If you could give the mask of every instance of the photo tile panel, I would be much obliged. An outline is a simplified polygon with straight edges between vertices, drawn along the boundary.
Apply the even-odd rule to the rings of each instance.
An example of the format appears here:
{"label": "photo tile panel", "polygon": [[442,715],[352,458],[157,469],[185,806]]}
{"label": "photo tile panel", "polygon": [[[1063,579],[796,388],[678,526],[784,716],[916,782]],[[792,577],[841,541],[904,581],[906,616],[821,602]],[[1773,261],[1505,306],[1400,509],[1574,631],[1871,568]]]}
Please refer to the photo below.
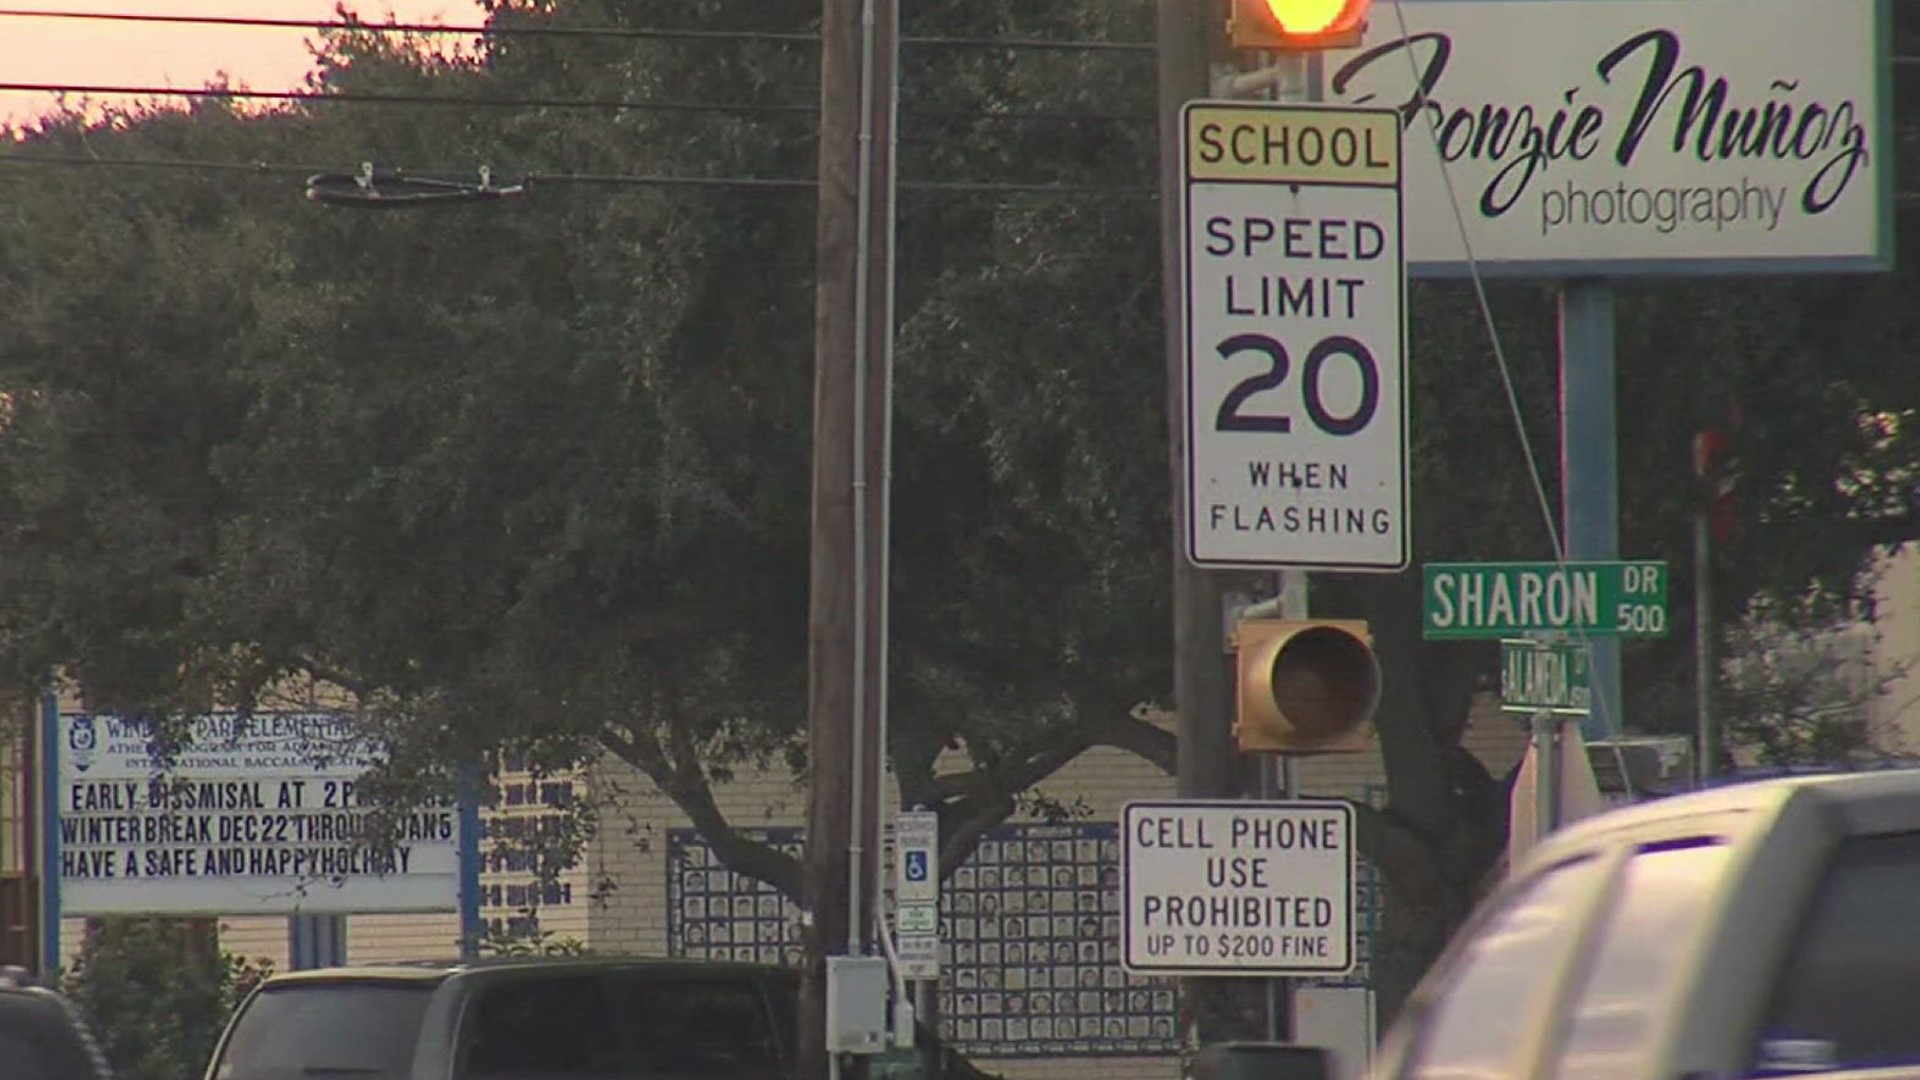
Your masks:
{"label": "photo tile panel", "polygon": [[[1116,823],[1006,824],[987,833],[970,862],[956,869],[942,887],[942,1035],[958,1049],[972,1057],[1162,1055],[1178,1053],[1176,994],[1172,980],[1131,976],[1120,966],[1119,837]],[[775,889],[725,869],[693,829],[673,829],[667,835],[669,953],[676,956],[798,964],[803,942],[798,908]],[[798,827],[742,830],[797,857],[804,838]]]}
{"label": "photo tile panel", "polygon": [[[956,869],[942,887],[942,1035],[971,1057],[1177,1054],[1177,1002],[1171,980],[1130,976],[1120,965],[1119,835],[1115,823],[1080,822],[1060,824],[1012,824],[989,831],[968,863]],[[798,965],[804,948],[798,908],[773,887],[725,869],[692,828],[667,833],[670,955]],[[1356,879],[1357,965],[1349,975],[1298,980],[1300,985],[1369,986],[1373,933],[1378,924],[1383,887],[1371,865],[1362,858]],[[741,831],[798,859],[805,838],[800,828],[760,828]],[[891,866],[891,837],[883,843],[882,866]],[[883,891],[891,905],[891,879]]]}

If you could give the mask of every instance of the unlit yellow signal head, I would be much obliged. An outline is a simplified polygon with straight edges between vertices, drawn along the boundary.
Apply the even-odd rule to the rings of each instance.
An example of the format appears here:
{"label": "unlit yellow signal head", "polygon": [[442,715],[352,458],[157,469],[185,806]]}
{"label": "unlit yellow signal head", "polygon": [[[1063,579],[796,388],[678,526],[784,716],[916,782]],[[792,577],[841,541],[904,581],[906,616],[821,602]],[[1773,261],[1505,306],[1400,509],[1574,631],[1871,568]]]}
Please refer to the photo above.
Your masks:
{"label": "unlit yellow signal head", "polygon": [[1347,620],[1260,620],[1240,624],[1236,634],[1237,704],[1234,732],[1239,750],[1251,752],[1311,753],[1360,749],[1366,742],[1367,728],[1380,702],[1382,677],[1365,622]]}

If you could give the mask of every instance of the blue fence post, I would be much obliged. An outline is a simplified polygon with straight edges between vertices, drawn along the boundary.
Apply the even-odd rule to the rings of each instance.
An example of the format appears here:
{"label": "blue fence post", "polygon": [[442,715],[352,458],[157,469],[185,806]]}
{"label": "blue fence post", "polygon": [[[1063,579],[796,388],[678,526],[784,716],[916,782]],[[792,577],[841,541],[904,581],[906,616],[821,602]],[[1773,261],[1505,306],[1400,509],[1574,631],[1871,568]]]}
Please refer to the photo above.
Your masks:
{"label": "blue fence post", "polygon": [[41,714],[40,796],[41,834],[39,968],[43,978],[56,977],[60,969],[62,933],[59,790],[62,735],[58,695],[50,692],[43,700]]}
{"label": "blue fence post", "polygon": [[459,785],[458,823],[459,827],[459,894],[460,950],[462,959],[470,961],[478,958],[484,934],[480,889],[482,824],[479,810],[484,779],[478,766],[468,766],[462,769]]}
{"label": "blue fence post", "polygon": [[289,968],[293,970],[312,970],[320,968],[343,966],[347,964],[348,929],[347,916],[343,914],[296,914],[288,917]]}

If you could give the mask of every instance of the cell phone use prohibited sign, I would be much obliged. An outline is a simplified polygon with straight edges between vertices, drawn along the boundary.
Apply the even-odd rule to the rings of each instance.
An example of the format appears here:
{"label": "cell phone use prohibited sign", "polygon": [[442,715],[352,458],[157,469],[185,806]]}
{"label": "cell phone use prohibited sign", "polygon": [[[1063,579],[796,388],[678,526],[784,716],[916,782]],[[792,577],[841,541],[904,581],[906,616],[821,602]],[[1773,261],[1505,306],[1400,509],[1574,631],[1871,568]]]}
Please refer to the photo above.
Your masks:
{"label": "cell phone use prohibited sign", "polygon": [[1134,801],[1123,808],[1123,965],[1141,973],[1207,975],[1326,975],[1350,972],[1356,956],[1354,812],[1352,804],[1338,800],[1240,801]]}

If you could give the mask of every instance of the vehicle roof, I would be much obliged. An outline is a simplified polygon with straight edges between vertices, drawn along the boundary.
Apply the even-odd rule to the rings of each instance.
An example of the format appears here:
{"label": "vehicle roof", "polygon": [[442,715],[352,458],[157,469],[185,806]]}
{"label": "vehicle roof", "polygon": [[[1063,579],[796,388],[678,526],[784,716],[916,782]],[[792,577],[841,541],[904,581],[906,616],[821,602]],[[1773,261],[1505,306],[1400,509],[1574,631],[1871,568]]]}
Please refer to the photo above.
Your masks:
{"label": "vehicle roof", "polygon": [[794,978],[798,975],[793,969],[777,965],[703,959],[612,955],[578,956],[561,955],[489,957],[471,961],[432,959],[334,967],[277,973],[264,980],[263,987],[295,983],[341,981],[379,981],[427,984],[438,983],[456,974],[485,972],[496,970],[559,970],[579,968],[668,971],[689,971]]}
{"label": "vehicle roof", "polygon": [[1529,863],[1558,859],[1610,835],[1633,832],[1686,817],[1748,813],[1776,814],[1787,802],[1806,793],[1814,793],[1853,817],[1897,803],[1920,813],[1920,768],[1899,768],[1864,772],[1807,774],[1734,783],[1624,807],[1570,825],[1545,839],[1529,856]]}

